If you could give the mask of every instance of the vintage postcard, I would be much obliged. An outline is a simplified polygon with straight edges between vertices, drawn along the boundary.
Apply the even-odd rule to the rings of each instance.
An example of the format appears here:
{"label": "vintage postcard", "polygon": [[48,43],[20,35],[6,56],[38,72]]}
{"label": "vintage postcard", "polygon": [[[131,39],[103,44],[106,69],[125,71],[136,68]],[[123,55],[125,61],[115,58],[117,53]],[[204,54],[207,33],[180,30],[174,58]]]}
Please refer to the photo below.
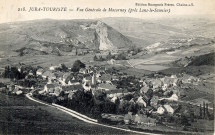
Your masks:
{"label": "vintage postcard", "polygon": [[70,135],[89,134],[108,134],[121,135],[128,134],[173,134],[210,135],[214,134],[214,102],[215,68],[215,1],[211,0],[0,0],[0,134],[9,135],[13,134],[26,135],[38,134],[45,135],[66,134]]}

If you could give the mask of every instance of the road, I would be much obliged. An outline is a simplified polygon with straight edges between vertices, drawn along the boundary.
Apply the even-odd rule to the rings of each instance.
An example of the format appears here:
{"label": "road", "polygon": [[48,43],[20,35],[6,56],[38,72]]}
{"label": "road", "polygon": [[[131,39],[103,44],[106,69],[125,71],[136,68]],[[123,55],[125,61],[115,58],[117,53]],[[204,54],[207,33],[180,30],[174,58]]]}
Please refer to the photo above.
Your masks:
{"label": "road", "polygon": [[55,107],[55,108],[64,112],[84,122],[95,125],[101,126],[103,128],[108,128],[116,130],[126,132],[123,134],[138,134],[151,135],[151,133],[144,132],[140,132],[127,129],[120,128],[112,126],[102,124],[98,123],[94,120],[90,118],[79,113],[67,108],[54,104],[53,105],[47,104],[43,102],[37,100],[33,98],[28,94],[26,94],[26,97],[31,100],[35,102],[40,103],[44,105],[46,105],[50,107]]}

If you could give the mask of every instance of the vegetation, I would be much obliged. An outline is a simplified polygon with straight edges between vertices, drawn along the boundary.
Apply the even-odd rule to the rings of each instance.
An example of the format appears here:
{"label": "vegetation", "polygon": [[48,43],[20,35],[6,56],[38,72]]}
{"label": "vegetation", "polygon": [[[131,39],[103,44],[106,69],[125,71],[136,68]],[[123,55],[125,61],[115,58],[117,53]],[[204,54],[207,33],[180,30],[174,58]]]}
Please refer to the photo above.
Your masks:
{"label": "vegetation", "polygon": [[60,64],[62,65],[55,70],[57,70],[65,72],[68,72],[69,71],[67,66],[64,64]]}
{"label": "vegetation", "polygon": [[117,88],[127,89],[130,93],[131,92],[138,91],[140,88],[139,80],[138,82],[135,76],[130,76],[128,77],[120,78],[120,79],[117,83]]}
{"label": "vegetation", "polygon": [[22,73],[19,72],[17,67],[14,67],[6,66],[4,71],[3,76],[4,78],[8,78],[15,79],[13,78],[20,79],[21,79],[25,77],[25,76],[22,71]]}
{"label": "vegetation", "polygon": [[189,66],[197,66],[206,65],[210,65],[214,66],[215,64],[215,53],[208,53],[210,54],[200,55],[202,56],[197,56],[197,57],[193,59],[191,63],[189,63]]}
{"label": "vegetation", "polygon": [[76,72],[78,72],[81,68],[85,68],[85,64],[80,61],[81,60],[76,60],[74,63],[72,68],[71,71]]}
{"label": "vegetation", "polygon": [[132,55],[136,55],[137,53],[141,52],[141,48],[140,47],[132,46],[132,48],[131,46],[127,52],[130,53],[132,53]]}
{"label": "vegetation", "polygon": [[127,55],[125,52],[123,52],[119,54],[112,55],[110,51],[106,57],[98,56],[95,55],[94,58],[93,56],[94,61],[107,61],[112,59],[121,60],[126,60],[127,58],[126,59]]}

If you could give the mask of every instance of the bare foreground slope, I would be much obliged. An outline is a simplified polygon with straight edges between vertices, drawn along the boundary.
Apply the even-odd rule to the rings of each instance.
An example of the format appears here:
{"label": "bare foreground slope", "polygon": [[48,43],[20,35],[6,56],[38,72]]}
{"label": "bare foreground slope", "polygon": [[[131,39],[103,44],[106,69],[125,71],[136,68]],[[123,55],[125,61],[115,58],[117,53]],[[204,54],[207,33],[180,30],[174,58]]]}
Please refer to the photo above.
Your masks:
{"label": "bare foreground slope", "polygon": [[0,93],[0,101],[1,99],[0,106],[0,114],[1,118],[0,125],[0,130],[1,134],[104,134],[102,133],[111,134],[133,134],[135,133],[131,133],[114,129],[99,126],[83,122],[61,111],[51,107],[43,105],[40,104],[29,100],[29,99],[22,97],[13,97]]}

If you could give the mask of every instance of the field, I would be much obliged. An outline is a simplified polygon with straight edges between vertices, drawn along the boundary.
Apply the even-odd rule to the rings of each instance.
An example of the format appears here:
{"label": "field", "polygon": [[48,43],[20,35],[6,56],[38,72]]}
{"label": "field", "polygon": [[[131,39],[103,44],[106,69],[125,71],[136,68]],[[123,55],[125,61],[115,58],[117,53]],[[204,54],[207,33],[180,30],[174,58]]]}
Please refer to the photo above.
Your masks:
{"label": "field", "polygon": [[149,56],[149,58],[142,58],[132,59],[128,60],[128,63],[130,63],[132,67],[133,67],[137,69],[142,69],[150,71],[158,71],[170,68],[167,65],[171,62],[172,62],[178,58],[170,55],[164,54],[159,54],[154,56]]}
{"label": "field", "polygon": [[164,54],[158,54],[160,55],[156,55],[149,58],[141,59],[130,59],[129,61],[133,66],[141,64],[165,64],[173,61],[177,59],[178,58],[170,55]]}
{"label": "field", "polygon": [[140,69],[142,69],[152,71],[158,71],[170,68],[165,66],[159,65],[145,65],[141,64],[136,66],[135,67],[135,68]]}
{"label": "field", "polygon": [[129,132],[126,132],[109,128],[103,127],[96,125],[86,123],[79,120],[63,112],[58,110],[55,108],[42,105],[29,100],[23,96],[20,97],[16,96],[10,96],[3,94],[5,93],[0,93],[0,134],[105,134],[129,134]]}
{"label": "field", "polygon": [[201,130],[205,130],[213,132],[214,130],[213,131],[214,127],[214,121],[210,120],[212,121],[204,120],[199,120],[196,122],[192,123],[192,127],[195,128],[199,129],[201,132]]}
{"label": "field", "polygon": [[116,68],[118,69],[122,72],[127,73],[129,75],[133,75],[131,76],[135,75],[137,77],[141,77],[145,75],[151,74],[152,72],[153,71],[148,71],[143,69],[139,69],[126,67],[120,67]]}
{"label": "field", "polygon": [[73,64],[75,60],[80,60],[87,64],[90,60],[91,62],[93,57],[92,55],[76,56],[65,56],[47,55],[37,55],[33,56],[24,56],[20,57],[20,56],[15,57],[11,57],[3,59],[2,58],[0,62],[1,68],[3,68],[7,65],[19,65],[19,63],[23,63],[27,65],[38,66],[46,67],[50,67],[52,65],[58,65],[64,63],[66,66],[71,67]]}

